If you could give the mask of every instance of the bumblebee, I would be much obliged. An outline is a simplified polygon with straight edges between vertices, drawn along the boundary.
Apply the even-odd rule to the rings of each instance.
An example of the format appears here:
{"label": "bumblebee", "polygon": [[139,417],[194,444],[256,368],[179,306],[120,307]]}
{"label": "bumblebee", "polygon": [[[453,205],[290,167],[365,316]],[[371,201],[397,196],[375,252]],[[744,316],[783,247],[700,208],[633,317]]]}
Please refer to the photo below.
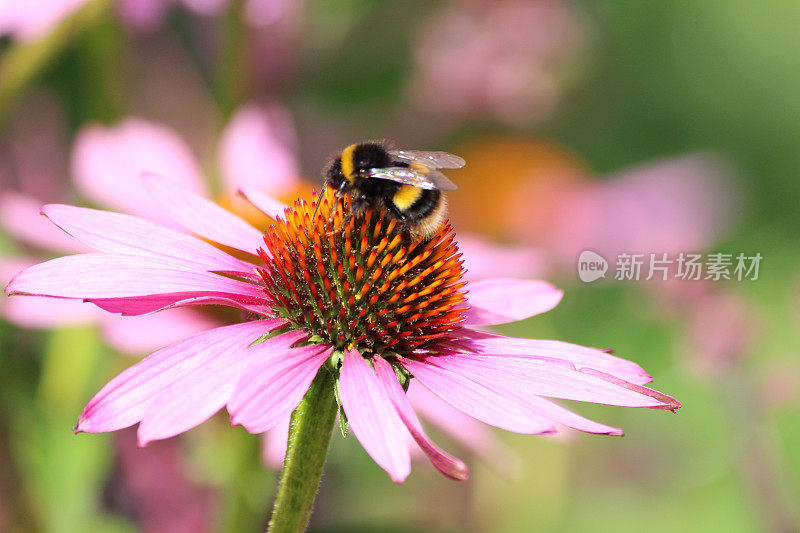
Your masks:
{"label": "bumblebee", "polygon": [[351,198],[349,217],[362,212],[368,207],[383,208],[387,214],[402,224],[404,229],[415,238],[426,239],[432,236],[444,221],[446,213],[446,199],[442,192],[457,189],[456,185],[436,169],[445,168],[451,169],[464,167],[465,162],[462,158],[445,152],[406,150],[394,150],[379,142],[363,142],[347,146],[339,156],[334,158],[323,172],[325,185],[335,190],[337,199],[348,193]]}

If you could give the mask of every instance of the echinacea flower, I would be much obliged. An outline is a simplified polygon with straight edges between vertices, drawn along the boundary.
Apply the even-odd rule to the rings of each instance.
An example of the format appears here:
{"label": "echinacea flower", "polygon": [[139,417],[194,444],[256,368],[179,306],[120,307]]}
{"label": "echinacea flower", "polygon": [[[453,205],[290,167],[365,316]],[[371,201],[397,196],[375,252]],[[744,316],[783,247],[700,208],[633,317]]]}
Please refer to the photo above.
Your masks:
{"label": "echinacea flower", "polygon": [[[23,270],[7,286],[6,293],[84,300],[113,313],[136,315],[187,305],[216,304],[239,308],[250,318],[240,323],[214,328],[158,351],[114,378],[86,405],[75,431],[110,432],[139,423],[139,444],[174,436],[201,423],[226,406],[234,423],[259,433],[279,425],[295,410],[318,373],[330,372],[337,381],[337,396],[350,428],[367,452],[398,483],[410,473],[408,438],[409,433],[441,473],[456,479],[467,478],[466,465],[436,447],[427,437],[404,392],[412,381],[461,411],[488,424],[519,433],[548,434],[561,425],[589,432],[620,435],[622,430],[583,418],[549,399],[556,398],[624,406],[675,410],[681,405],[675,399],[641,385],[652,380],[638,365],[599,350],[553,341],[518,339],[485,333],[466,327],[518,320],[555,307],[562,293],[544,282],[503,279],[471,283],[468,295],[453,230],[446,224],[427,242],[411,242],[398,225],[375,210],[344,220],[345,209],[328,190],[315,221],[308,203],[297,201],[263,234],[238,217],[165,179],[151,175],[143,178],[154,200],[173,221],[204,240],[132,216],[61,205],[44,206],[43,213],[66,232],[99,252],[63,257]],[[260,266],[241,259],[206,241],[241,251]],[[264,205],[256,199],[256,204],[274,217],[274,200]]]}
{"label": "echinacea flower", "polygon": [[[73,190],[100,206],[154,220],[174,229],[176,225],[145,190],[139,176],[146,171],[167,175],[175,183],[207,198],[211,197],[202,175],[200,163],[185,140],[167,126],[131,116],[112,127],[89,125],[77,134],[72,154]],[[287,109],[277,104],[262,106],[249,103],[234,114],[220,137],[217,156],[223,196],[215,200],[254,223],[266,222],[268,217],[252,212],[258,210],[235,193],[239,190],[263,202],[270,202],[268,196],[289,197],[311,186],[299,183],[294,129]],[[61,195],[52,179],[62,166],[49,161],[60,154],[62,143],[59,139],[43,144],[42,135],[58,131],[58,107],[38,103],[24,114],[39,113],[50,127],[31,129],[28,121],[20,121],[14,140],[15,152],[7,159],[17,166],[17,193],[0,189],[0,225],[26,248],[38,251],[39,257],[0,257],[0,282],[7,283],[18,272],[51,256],[86,252],[92,250],[68,235],[39,214],[42,199],[57,200]],[[97,323],[104,341],[115,350],[139,356],[217,326],[234,323],[236,313],[203,312],[201,307],[181,307],[133,317],[109,313],[78,300],[27,297],[0,301],[0,316],[21,327],[45,329],[81,323]],[[416,412],[460,445],[501,470],[508,466],[509,452],[490,428],[413,385],[408,393]],[[529,249],[493,245],[481,239],[460,234],[459,246],[469,282],[490,277],[528,276],[543,260]],[[289,423],[289,417],[264,435],[264,460],[267,465],[279,470],[284,461]],[[277,203],[272,213],[283,213],[283,207]]]}

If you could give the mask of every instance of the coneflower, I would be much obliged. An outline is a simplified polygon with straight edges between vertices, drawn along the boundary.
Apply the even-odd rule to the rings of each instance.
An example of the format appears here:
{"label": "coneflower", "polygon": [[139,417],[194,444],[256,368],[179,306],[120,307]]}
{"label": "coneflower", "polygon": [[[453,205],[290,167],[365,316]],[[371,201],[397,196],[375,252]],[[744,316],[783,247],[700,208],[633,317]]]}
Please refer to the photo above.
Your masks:
{"label": "coneflower", "polygon": [[[585,419],[548,399],[557,398],[625,406],[675,410],[681,405],[673,398],[642,386],[651,379],[639,366],[599,350],[553,341],[517,339],[480,332],[466,326],[497,322],[499,317],[521,318],[554,307],[561,293],[544,283],[507,279],[485,282],[470,295],[452,228],[445,223],[429,241],[412,240],[395,222],[374,209],[353,217],[343,216],[347,208],[328,191],[314,220],[312,205],[297,200],[263,235],[234,215],[157,176],[145,176],[145,183],[156,201],[175,222],[210,241],[245,252],[249,262],[197,238],[132,216],[60,205],[44,206],[43,213],[62,229],[100,252],[59,258],[21,271],[7,287],[6,293],[82,299],[112,312],[136,315],[184,305],[221,304],[245,310],[249,319],[237,324],[215,328],[153,353],[109,382],[89,403],[80,417],[75,431],[98,432],[115,430],[137,424],[140,444],[186,432],[226,406],[233,422],[254,433],[270,430],[291,415],[290,442],[272,524],[278,531],[302,528],[308,519],[337,412],[371,457],[398,483],[410,474],[409,433],[438,469],[452,479],[467,479],[465,464],[439,449],[426,435],[405,393],[413,381],[471,417],[513,432],[533,434],[553,432],[560,425],[594,433],[621,434],[621,430]],[[516,289],[527,296],[513,298]]]}

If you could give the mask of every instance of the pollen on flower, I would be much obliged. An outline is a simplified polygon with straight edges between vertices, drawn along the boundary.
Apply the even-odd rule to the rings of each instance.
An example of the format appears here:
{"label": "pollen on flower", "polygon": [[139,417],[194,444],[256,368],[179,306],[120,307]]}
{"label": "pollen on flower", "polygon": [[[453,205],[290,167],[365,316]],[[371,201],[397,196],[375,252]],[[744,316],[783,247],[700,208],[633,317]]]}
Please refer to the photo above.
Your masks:
{"label": "pollen on flower", "polygon": [[299,200],[285,210],[285,219],[279,219],[264,234],[266,249],[259,252],[265,264],[259,270],[269,296],[273,298],[276,312],[297,326],[304,328],[340,349],[353,346],[363,353],[395,353],[406,356],[423,351],[436,340],[457,329],[464,320],[465,302],[463,267],[451,227],[446,223],[427,241],[414,240],[404,232],[399,224],[380,210],[370,209],[359,215],[347,217],[349,199],[336,201],[333,192],[326,188],[316,219],[312,221],[313,204]]}

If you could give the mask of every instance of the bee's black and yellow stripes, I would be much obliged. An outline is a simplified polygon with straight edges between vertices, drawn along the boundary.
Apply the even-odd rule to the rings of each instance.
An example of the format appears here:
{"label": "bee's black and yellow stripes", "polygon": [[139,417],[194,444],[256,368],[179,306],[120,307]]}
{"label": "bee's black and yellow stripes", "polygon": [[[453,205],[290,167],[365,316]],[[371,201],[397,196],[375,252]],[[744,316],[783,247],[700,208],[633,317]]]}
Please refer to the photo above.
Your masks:
{"label": "bee's black and yellow stripes", "polygon": [[402,222],[409,233],[419,238],[429,238],[444,221],[446,206],[444,196],[439,189],[425,189],[408,184],[386,179],[368,177],[364,172],[375,168],[408,167],[423,175],[430,171],[425,166],[393,159],[385,147],[378,143],[368,142],[348,145],[327,169],[326,176],[326,183],[335,189],[344,190],[354,197],[350,207],[356,212],[368,206],[382,205],[395,218]]}

